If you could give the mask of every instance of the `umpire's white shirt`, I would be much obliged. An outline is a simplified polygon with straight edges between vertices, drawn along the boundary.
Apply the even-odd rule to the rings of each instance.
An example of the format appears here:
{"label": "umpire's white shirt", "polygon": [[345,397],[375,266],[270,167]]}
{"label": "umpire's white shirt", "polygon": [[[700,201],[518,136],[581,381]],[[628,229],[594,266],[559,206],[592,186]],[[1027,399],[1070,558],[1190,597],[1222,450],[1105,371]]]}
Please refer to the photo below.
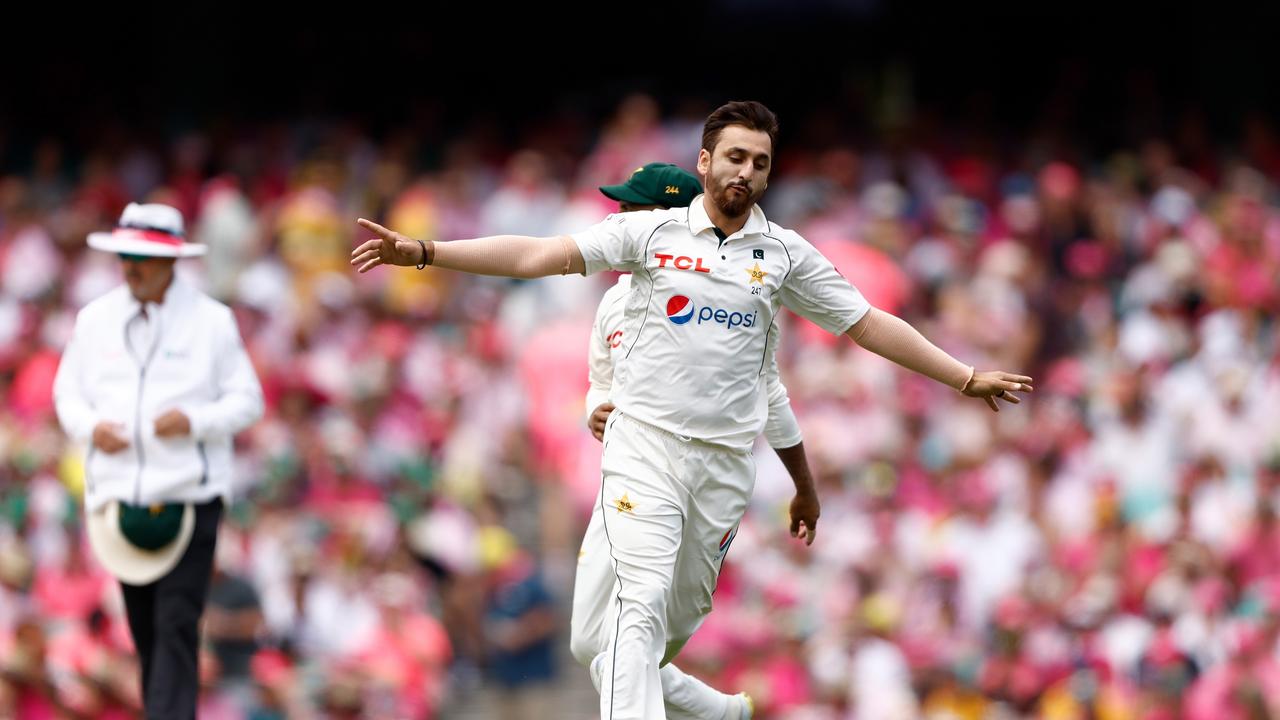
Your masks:
{"label": "umpire's white shirt", "polygon": [[633,291],[624,299],[626,323],[635,330],[622,343],[616,358],[614,404],[626,414],[675,434],[738,449],[747,449],[765,426],[768,411],[767,374],[774,350],[771,332],[779,307],[785,306],[834,334],[842,334],[871,308],[861,294],[835,270],[831,263],[797,233],[770,223],[757,205],[742,229],[720,242],[699,195],[689,207],[616,214],[573,237],[584,258],[587,274],[609,269],[633,272]]}
{"label": "umpire's white shirt", "polygon": [[[625,315],[625,298],[631,292],[631,274],[619,276],[618,282],[605,293],[597,309],[589,350],[589,374],[590,386],[587,394],[586,415],[588,420],[596,407],[609,400],[614,390],[614,359],[623,354],[624,340],[628,339]],[[776,361],[776,353],[771,351],[764,374],[768,396],[768,416],[763,433],[770,447],[777,449],[791,448],[802,442],[803,435],[791,406],[787,390],[781,380]],[[775,349],[779,330],[775,322],[770,330],[768,341],[771,350]]]}
{"label": "umpire's white shirt", "polygon": [[[124,285],[90,303],[78,313],[71,341],[63,354],[54,385],[54,399],[59,420],[69,436],[88,447],[85,463],[85,506],[91,511],[113,499],[138,504],[167,501],[203,502],[219,496],[230,500],[233,435],[256,421],[263,413],[262,392],[230,309],[202,293],[176,275],[161,304],[148,304],[144,320],[141,306]],[[120,423],[130,446],[119,453],[107,454],[92,447],[93,428],[102,420]],[[159,438],[154,433],[154,419],[172,408],[183,411],[190,420],[192,433],[187,437]]]}

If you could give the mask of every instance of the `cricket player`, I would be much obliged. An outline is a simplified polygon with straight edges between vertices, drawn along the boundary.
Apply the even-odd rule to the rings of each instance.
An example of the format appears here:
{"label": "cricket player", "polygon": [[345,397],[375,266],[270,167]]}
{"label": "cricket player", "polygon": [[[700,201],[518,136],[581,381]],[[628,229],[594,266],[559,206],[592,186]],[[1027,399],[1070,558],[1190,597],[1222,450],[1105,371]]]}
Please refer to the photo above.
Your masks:
{"label": "cricket player", "polygon": [[660,671],[710,611],[722,544],[738,524],[754,486],[755,471],[750,446],[767,420],[766,370],[776,349],[769,341],[776,314],[784,307],[894,362],[998,409],[997,398],[1017,404],[1016,392],[1031,392],[1031,377],[1000,371],[977,371],[932,344],[906,322],[873,307],[805,238],[768,220],[757,204],[768,184],[778,128],[776,116],[761,103],[729,102],[713,112],[705,122],[697,166],[706,190],[686,208],[617,214],[577,234],[544,238],[508,235],[451,242],[417,241],[362,218],[357,223],[378,235],[353,249],[351,264],[363,273],[381,265],[418,266],[520,278],[617,270],[633,272],[633,287],[626,300],[625,319],[635,330],[616,362],[615,406],[604,430],[601,495],[603,526],[615,576],[608,647],[601,655],[600,717],[609,720],[658,720],[666,717]]}
{"label": "cricket player", "polygon": [[[574,590],[570,645],[576,660],[589,667],[594,685],[599,689],[604,649],[608,642],[606,619],[614,577],[604,532],[601,502],[598,497],[579,554]],[[804,453],[801,432],[774,362],[767,371],[768,418],[763,432],[792,477],[797,491],[791,503],[791,533],[812,545],[820,506]],[[631,276],[625,273],[604,295],[597,309],[589,349],[588,427],[596,438],[602,441],[604,427],[615,406],[610,402],[615,354],[628,336],[623,312],[626,296],[631,291]],[[698,179],[675,164],[651,163],[635,170],[625,183],[601,187],[600,192],[619,203],[621,213],[687,206],[702,189]],[[735,720],[750,718],[754,706],[746,693],[727,695],[680,671],[673,661],[659,669],[668,718],[679,720]],[[724,560],[737,528],[721,542],[720,561]],[[775,344],[778,327],[774,325],[770,342]]]}

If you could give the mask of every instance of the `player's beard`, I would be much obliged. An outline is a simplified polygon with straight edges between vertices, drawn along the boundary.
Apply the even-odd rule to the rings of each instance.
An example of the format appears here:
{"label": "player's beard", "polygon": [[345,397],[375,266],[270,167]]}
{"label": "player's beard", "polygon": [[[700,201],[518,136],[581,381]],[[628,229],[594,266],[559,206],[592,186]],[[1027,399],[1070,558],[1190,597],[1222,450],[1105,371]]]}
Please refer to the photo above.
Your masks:
{"label": "player's beard", "polygon": [[[712,200],[720,211],[727,217],[734,218],[739,217],[748,212],[763,194],[764,188],[761,182],[759,189],[753,189],[750,184],[739,181],[735,179],[727,183],[721,183],[715,179],[714,169],[707,172],[711,180],[710,196]],[[744,188],[747,192],[734,192],[729,189],[735,186]]]}

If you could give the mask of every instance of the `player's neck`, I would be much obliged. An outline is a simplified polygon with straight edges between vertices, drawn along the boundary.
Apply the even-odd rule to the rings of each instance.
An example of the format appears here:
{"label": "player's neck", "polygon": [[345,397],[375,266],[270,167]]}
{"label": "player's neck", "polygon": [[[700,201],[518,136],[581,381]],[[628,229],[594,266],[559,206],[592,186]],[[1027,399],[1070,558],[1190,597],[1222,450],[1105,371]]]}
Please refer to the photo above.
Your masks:
{"label": "player's neck", "polygon": [[750,216],[751,209],[750,207],[739,216],[731,217],[723,213],[710,198],[709,195],[703,195],[703,204],[709,218],[716,227],[728,237],[742,229]]}

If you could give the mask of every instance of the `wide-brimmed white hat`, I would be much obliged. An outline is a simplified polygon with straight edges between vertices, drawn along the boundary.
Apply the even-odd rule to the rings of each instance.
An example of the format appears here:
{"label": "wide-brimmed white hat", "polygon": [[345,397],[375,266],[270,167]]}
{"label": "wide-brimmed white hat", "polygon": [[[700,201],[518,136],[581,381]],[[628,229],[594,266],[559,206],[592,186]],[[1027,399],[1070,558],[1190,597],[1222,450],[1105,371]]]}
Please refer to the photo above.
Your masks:
{"label": "wide-brimmed white hat", "polygon": [[120,502],[111,501],[96,510],[88,512],[86,526],[89,542],[95,556],[105,569],[121,581],[130,585],[147,585],[160,579],[175,567],[188,547],[194,531],[195,515],[193,507],[189,502],[182,507],[180,524],[174,536],[161,546],[154,549],[145,549],[129,539],[121,526]]}
{"label": "wide-brimmed white hat", "polygon": [[123,212],[116,228],[110,232],[97,232],[89,234],[87,242],[91,248],[108,252],[154,257],[171,257],[178,258],[205,255],[207,245],[186,242],[182,213],[169,205],[130,203]]}

